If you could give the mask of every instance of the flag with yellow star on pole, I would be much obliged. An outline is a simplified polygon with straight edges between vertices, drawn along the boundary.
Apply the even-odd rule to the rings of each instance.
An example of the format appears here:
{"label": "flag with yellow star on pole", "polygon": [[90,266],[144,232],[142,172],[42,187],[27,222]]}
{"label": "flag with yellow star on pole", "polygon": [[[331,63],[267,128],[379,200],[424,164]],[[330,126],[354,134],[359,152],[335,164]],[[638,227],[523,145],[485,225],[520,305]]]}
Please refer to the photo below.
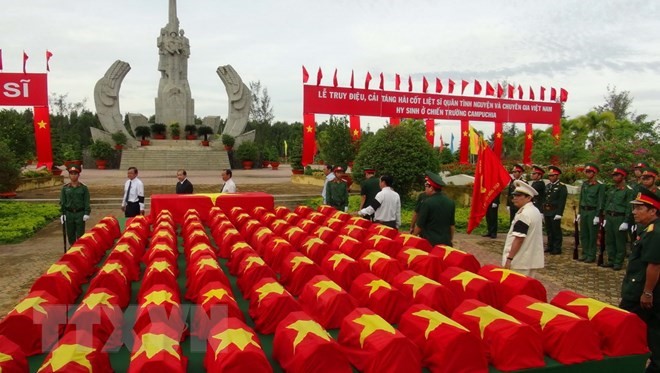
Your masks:
{"label": "flag with yellow star on pole", "polygon": [[533,129],[531,123],[525,123],[525,137],[523,154],[523,158],[522,162],[526,165],[531,165],[532,163],[531,154],[532,156],[533,142]]}
{"label": "flag with yellow star on pole", "polygon": [[303,114],[303,133],[302,154],[302,158],[301,162],[303,166],[306,166],[313,163],[314,156],[316,152],[316,131],[315,114]]}
{"label": "flag with yellow star on pole", "polygon": [[425,120],[426,137],[427,141],[431,146],[432,147],[434,146],[435,128],[435,120],[433,119],[429,119]]}
{"label": "flag with yellow star on pole", "polygon": [[445,245],[435,245],[430,253],[439,257],[442,258],[444,268],[453,266],[455,267],[459,267],[472,272],[478,272],[481,267],[481,265],[473,254]]}
{"label": "flag with yellow star on pole", "polygon": [[542,335],[544,351],[550,357],[563,364],[577,364],[587,361],[602,360],[603,356],[600,344],[600,338],[596,330],[587,319],[582,318],[571,312],[544,302],[526,295],[519,295],[512,298],[502,310],[521,321],[533,326]]}
{"label": "flag with yellow star on pole", "polygon": [[133,347],[132,346],[128,373],[155,372],[168,372],[181,373],[186,372],[187,364],[187,359],[183,354],[180,344],[180,333],[165,322],[158,322],[149,324],[140,332],[135,335]]}
{"label": "flag with yellow star on pole", "polygon": [[292,252],[284,258],[281,267],[279,280],[290,293],[294,295],[299,295],[306,283],[316,275],[323,274],[323,270],[309,258],[300,252]]}
{"label": "flag with yellow star on pole", "polygon": [[53,158],[51,141],[50,118],[48,106],[38,106],[34,108],[34,124],[35,144],[37,156],[37,167],[45,166],[49,169],[51,169],[53,165]]}
{"label": "flag with yellow star on pole", "polygon": [[482,339],[486,347],[489,362],[497,369],[503,371],[511,371],[544,367],[545,363],[541,335],[529,325],[521,322],[512,316],[475,299],[465,299],[454,311],[451,318],[468,329],[476,336]]}
{"label": "flag with yellow star on pole", "polygon": [[103,351],[104,345],[102,341],[83,330],[74,330],[64,334],[64,335],[52,349],[44,360],[38,372],[49,373],[61,372],[61,373],[94,372],[113,372],[107,352]]}
{"label": "flag with yellow star on pole", "polygon": [[567,290],[562,290],[552,299],[551,304],[573,313],[590,321],[600,335],[602,352],[608,356],[621,356],[635,354],[642,354],[648,352],[646,325],[636,314],[586,296]]}
{"label": "flag with yellow star on pole", "polygon": [[18,345],[8,338],[0,334],[0,372],[28,372],[28,364],[24,353]]}
{"label": "flag with yellow star on pole", "polygon": [[367,308],[358,308],[344,318],[339,333],[338,340],[351,364],[360,371],[373,372],[421,372],[421,355],[419,350],[412,341],[396,329],[382,317]]}
{"label": "flag with yellow star on pole", "polygon": [[350,115],[349,118],[349,129],[351,136],[351,140],[354,142],[358,141],[361,137],[361,129],[360,116],[356,115]]}
{"label": "flag with yellow star on pole", "polygon": [[440,311],[446,315],[451,315],[458,303],[454,294],[449,288],[434,280],[410,270],[406,270],[394,277],[391,283],[396,288],[411,302],[417,304],[423,304]]}
{"label": "flag with yellow star on pole", "polygon": [[423,365],[433,372],[487,372],[489,367],[484,346],[480,339],[463,326],[452,319],[448,316],[427,305],[417,304],[412,306],[404,313],[397,329],[415,343],[421,352]]}
{"label": "flag with yellow star on pole", "polygon": [[240,373],[244,372],[269,373],[273,371],[271,366],[261,346],[258,338],[254,331],[242,321],[236,318],[230,317],[213,326],[209,333],[206,352],[204,359],[204,366],[208,372],[217,372]]}
{"label": "flag with yellow star on pole", "polygon": [[290,313],[277,327],[273,341],[273,358],[279,362],[284,371],[292,373],[321,372],[328,372],[351,373],[353,370],[348,360],[341,350],[339,345],[319,323],[303,311]]}
{"label": "flag with yellow star on pole", "polygon": [[502,307],[508,303],[514,296],[524,294],[543,302],[547,302],[547,291],[541,282],[534,278],[523,275],[517,272],[494,265],[485,265],[477,273],[495,283],[496,287],[496,291],[499,299],[498,304]]}
{"label": "flag with yellow star on pole", "polygon": [[350,289],[350,294],[357,300],[360,307],[367,307],[379,315],[392,324],[397,324],[402,314],[412,303],[397,289],[381,278],[371,273],[364,273],[355,278]]}
{"label": "flag with yellow star on pole", "polygon": [[253,287],[248,310],[249,316],[253,319],[256,331],[262,334],[270,334],[274,332],[276,327],[289,313],[302,310],[299,303],[293,297],[282,285],[272,278],[268,278],[260,281]]}
{"label": "flag with yellow star on pole", "polygon": [[338,284],[325,275],[318,275],[311,279],[305,286],[298,300],[303,310],[313,317],[325,328],[330,329],[334,329],[339,328],[344,317],[354,310],[357,306],[357,301]]}

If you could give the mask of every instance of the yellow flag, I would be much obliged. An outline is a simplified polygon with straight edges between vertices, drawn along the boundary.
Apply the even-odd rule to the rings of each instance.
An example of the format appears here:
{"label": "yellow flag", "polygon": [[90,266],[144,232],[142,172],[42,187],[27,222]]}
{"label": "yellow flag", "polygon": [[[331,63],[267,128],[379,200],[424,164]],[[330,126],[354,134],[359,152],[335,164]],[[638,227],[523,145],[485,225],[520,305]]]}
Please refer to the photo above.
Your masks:
{"label": "yellow flag", "polygon": [[469,145],[470,150],[470,154],[475,155],[479,153],[480,141],[480,137],[474,130],[470,125],[469,132],[470,130],[470,147]]}
{"label": "yellow flag", "polygon": [[284,140],[284,156],[287,157],[288,149],[288,145],[286,140]]}

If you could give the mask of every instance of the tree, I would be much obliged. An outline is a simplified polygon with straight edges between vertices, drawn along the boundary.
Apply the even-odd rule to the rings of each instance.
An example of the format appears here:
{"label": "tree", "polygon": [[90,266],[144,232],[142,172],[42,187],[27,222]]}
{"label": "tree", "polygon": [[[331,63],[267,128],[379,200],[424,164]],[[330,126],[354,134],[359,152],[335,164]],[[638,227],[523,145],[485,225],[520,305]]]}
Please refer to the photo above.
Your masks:
{"label": "tree", "polygon": [[405,120],[397,127],[388,126],[380,130],[363,142],[354,162],[353,177],[358,182],[362,180],[363,170],[368,167],[374,167],[379,175],[386,174],[392,175],[394,179],[394,188],[400,195],[403,200],[408,199],[411,191],[415,189],[421,188],[425,171],[437,172],[439,168],[439,160],[436,152],[426,139],[424,123],[419,120]]}
{"label": "tree", "polygon": [[0,141],[3,141],[8,148],[14,155],[19,162],[23,164],[34,156],[35,148],[33,117],[31,110],[25,110],[22,114],[13,109],[3,109],[0,113]]}
{"label": "tree", "polygon": [[249,87],[252,97],[252,103],[250,109],[249,117],[251,122],[264,123],[270,125],[274,118],[273,109],[271,105],[271,100],[267,88],[262,86],[260,81],[252,82],[249,83]]}
{"label": "tree", "polygon": [[352,142],[347,117],[337,117],[331,116],[329,121],[325,122],[324,129],[317,133],[317,138],[321,158],[327,163],[332,165],[341,166],[345,169],[349,162],[353,161],[355,154],[355,149]]}
{"label": "tree", "polygon": [[604,97],[605,103],[602,105],[594,107],[594,109],[597,113],[601,113],[609,111],[613,114],[616,119],[634,119],[635,113],[631,112],[633,97],[630,96],[630,92],[628,91],[617,92],[616,87],[617,86],[611,87],[608,84],[607,89],[607,93]]}

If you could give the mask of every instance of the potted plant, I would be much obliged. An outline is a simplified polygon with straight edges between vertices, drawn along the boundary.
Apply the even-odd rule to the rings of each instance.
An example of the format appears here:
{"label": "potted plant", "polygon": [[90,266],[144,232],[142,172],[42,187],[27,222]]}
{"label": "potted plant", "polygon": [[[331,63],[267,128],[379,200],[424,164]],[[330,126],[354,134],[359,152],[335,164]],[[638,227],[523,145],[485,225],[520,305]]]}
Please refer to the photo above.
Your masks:
{"label": "potted plant", "polygon": [[167,129],[165,124],[159,123],[155,123],[150,126],[152,134],[153,139],[164,139],[166,138],[165,134],[166,130]]}
{"label": "potted plant", "polygon": [[230,151],[232,150],[235,143],[235,138],[228,134],[223,134],[222,137],[222,142],[226,151]]}
{"label": "potted plant", "polygon": [[197,138],[196,131],[197,133],[197,127],[193,124],[189,124],[184,127],[184,129],[187,133],[186,138],[188,140],[196,140]]}
{"label": "potted plant", "polygon": [[205,146],[209,146],[208,135],[209,135],[213,134],[213,130],[211,127],[202,125],[197,128],[197,132],[198,136],[203,136],[202,145]]}
{"label": "potted plant", "polygon": [[11,198],[16,196],[16,190],[20,184],[20,179],[21,167],[16,157],[9,147],[4,141],[0,141],[0,197],[5,198]]}
{"label": "potted plant", "polygon": [[106,169],[107,160],[111,158],[113,154],[114,150],[110,144],[106,142],[101,140],[97,140],[90,145],[89,149],[92,156],[96,161],[96,165],[98,169]]}
{"label": "potted plant", "polygon": [[72,165],[81,165],[82,163],[81,159],[82,154],[80,150],[78,149],[72,144],[63,143],[61,146],[61,152],[63,157],[65,161],[64,163],[67,169]]}
{"label": "potted plant", "polygon": [[141,138],[141,145],[144,146],[149,145],[150,141],[145,139],[151,135],[151,129],[147,126],[139,126],[135,128],[135,132],[136,136],[140,136]]}
{"label": "potted plant", "polygon": [[178,122],[173,122],[175,123],[170,124],[170,128],[171,138],[174,140],[178,140],[180,137],[180,133],[181,131],[180,126]]}
{"label": "potted plant", "polygon": [[[263,154],[263,167],[269,167],[267,166],[272,165],[278,160],[277,151],[274,146],[269,146],[264,149]],[[275,166],[275,167],[279,166],[279,163]]]}
{"label": "potted plant", "polygon": [[237,155],[238,159],[242,161],[243,169],[251,169],[253,165],[254,161],[258,155],[258,148],[256,144],[252,141],[243,141],[239,146],[237,150]]}
{"label": "potted plant", "polygon": [[290,160],[293,174],[304,174],[304,169],[302,163],[302,146],[300,138],[294,138],[290,143]]}
{"label": "potted plant", "polygon": [[128,139],[125,133],[121,131],[117,131],[117,132],[112,133],[111,137],[115,144],[115,149],[118,150],[122,150],[124,145],[126,145]]}

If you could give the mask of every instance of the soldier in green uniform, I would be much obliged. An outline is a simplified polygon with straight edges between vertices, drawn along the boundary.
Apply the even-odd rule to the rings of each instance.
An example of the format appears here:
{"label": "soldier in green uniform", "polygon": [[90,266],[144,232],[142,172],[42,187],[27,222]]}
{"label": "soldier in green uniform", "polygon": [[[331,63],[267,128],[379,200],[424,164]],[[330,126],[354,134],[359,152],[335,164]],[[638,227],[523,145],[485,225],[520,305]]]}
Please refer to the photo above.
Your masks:
{"label": "soldier in green uniform", "polygon": [[634,220],[640,227],[638,239],[633,243],[632,253],[629,260],[627,271],[622,283],[620,308],[627,310],[636,314],[647,324],[647,342],[651,352],[650,363],[645,372],[660,372],[660,289],[657,285],[660,274],[660,233],[656,225],[660,211],[660,196],[647,190],[642,190],[637,195],[635,199],[630,202],[633,206],[632,213]]}
{"label": "soldier in green uniform", "polygon": [[508,187],[507,200],[507,209],[510,215],[510,222],[512,222],[518,209],[513,202],[513,194],[516,188],[514,184],[514,180],[523,180],[522,175],[525,170],[520,164],[514,164],[512,170],[512,178],[510,182]]}
{"label": "soldier in green uniform", "polygon": [[644,169],[648,168],[649,164],[646,162],[637,162],[633,167],[634,179],[630,181],[629,185],[633,188],[633,192],[634,192],[636,196],[642,183],[642,179],[641,177]]}
{"label": "soldier in green uniform", "polygon": [[422,192],[418,194],[415,205],[415,208],[412,215],[411,221],[410,234],[414,234],[414,229],[416,225],[418,215],[422,204],[424,200],[428,199],[428,195],[424,192]]}
{"label": "soldier in green uniform", "polygon": [[648,167],[642,170],[641,179],[641,185],[646,189],[659,196],[660,196],[660,188],[657,187],[656,183],[658,172],[656,169]]}
{"label": "soldier in green uniform", "polygon": [[547,234],[547,248],[545,251],[553,255],[561,255],[563,239],[561,228],[561,221],[565,206],[568,193],[566,185],[560,181],[561,170],[555,166],[549,166],[548,177],[551,182],[546,185],[545,196],[545,201],[543,205],[543,212]]}
{"label": "soldier in green uniform", "polygon": [[605,242],[608,259],[607,263],[603,264],[604,267],[611,267],[615,270],[621,270],[623,266],[624,261],[629,224],[632,215],[629,203],[634,197],[633,188],[626,184],[627,171],[622,166],[616,166],[612,172],[613,186],[607,191],[603,206],[604,214]]}
{"label": "soldier in green uniform", "polygon": [[587,163],[584,170],[586,178],[581,187],[580,192],[579,206],[577,219],[580,225],[580,239],[582,247],[582,255],[579,261],[593,264],[596,260],[597,244],[597,237],[600,221],[600,216],[605,193],[605,187],[603,183],[597,180],[596,176],[599,172],[598,166],[592,163]]}
{"label": "soldier in green uniform", "polygon": [[[374,177],[375,173],[375,169],[369,168],[364,169],[365,176],[365,180],[361,184],[361,199],[360,210],[367,207],[375,202],[375,197],[380,191],[380,185],[379,178]],[[373,221],[373,214],[364,216],[367,219]]]}
{"label": "soldier in green uniform", "polygon": [[531,176],[532,182],[530,185],[537,191],[538,195],[533,197],[532,201],[535,206],[542,212],[542,207],[545,200],[545,190],[546,186],[543,180],[542,181],[545,170],[539,166],[535,165],[532,165],[532,171]]}
{"label": "soldier in green uniform", "polygon": [[342,167],[338,166],[334,168],[335,179],[327,182],[326,187],[326,200],[327,204],[341,211],[348,211],[348,187],[346,183],[342,178],[344,173]]}
{"label": "soldier in green uniform", "polygon": [[89,218],[91,212],[90,201],[90,195],[87,186],[80,182],[79,178],[81,170],[80,166],[72,165],[68,170],[70,181],[62,187],[60,199],[61,224],[65,224],[69,245],[72,245],[78,238],[84,234],[85,230],[85,223]]}
{"label": "soldier in green uniform", "polygon": [[452,246],[453,239],[455,232],[455,203],[442,193],[442,188],[445,184],[440,176],[434,172],[426,171],[425,192],[428,196],[421,204],[413,234],[417,235],[428,240],[430,244],[434,246],[440,244]]}

